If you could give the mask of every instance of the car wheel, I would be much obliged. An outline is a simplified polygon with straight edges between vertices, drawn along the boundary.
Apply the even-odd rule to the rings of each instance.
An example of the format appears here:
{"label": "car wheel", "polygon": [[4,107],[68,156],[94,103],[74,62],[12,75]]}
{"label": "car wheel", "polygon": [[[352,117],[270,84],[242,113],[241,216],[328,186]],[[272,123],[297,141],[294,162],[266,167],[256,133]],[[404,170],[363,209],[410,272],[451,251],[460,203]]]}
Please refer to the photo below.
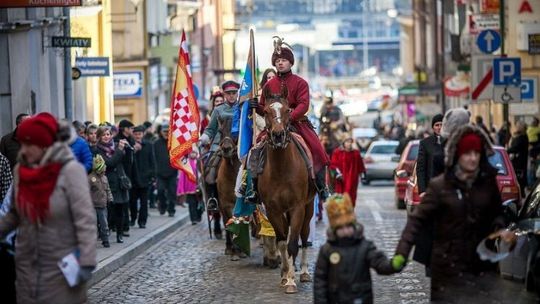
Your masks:
{"label": "car wheel", "polygon": [[395,198],[395,202],[396,208],[401,210],[402,209],[406,209],[406,206],[404,200],[401,200],[397,198]]}

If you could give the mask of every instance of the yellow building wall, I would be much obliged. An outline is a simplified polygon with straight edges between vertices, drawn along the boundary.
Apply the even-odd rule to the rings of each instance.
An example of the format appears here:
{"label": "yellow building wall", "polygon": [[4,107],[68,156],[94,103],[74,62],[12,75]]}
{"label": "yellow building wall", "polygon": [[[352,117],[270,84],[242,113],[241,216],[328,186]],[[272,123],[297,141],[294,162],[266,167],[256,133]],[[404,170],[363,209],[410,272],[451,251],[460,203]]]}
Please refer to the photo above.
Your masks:
{"label": "yellow building wall", "polygon": [[78,37],[91,37],[91,48],[72,48],[72,65],[75,66],[75,59],[77,56],[94,57],[110,57],[110,77],[82,77],[73,82],[85,82],[79,85],[85,89],[84,97],[85,99],[87,119],[96,123],[106,121],[113,122],[113,92],[112,63],[112,32],[110,20],[107,22],[107,16],[110,15],[111,0],[104,0],[100,6],[72,8],[70,21],[71,29],[71,36]]}

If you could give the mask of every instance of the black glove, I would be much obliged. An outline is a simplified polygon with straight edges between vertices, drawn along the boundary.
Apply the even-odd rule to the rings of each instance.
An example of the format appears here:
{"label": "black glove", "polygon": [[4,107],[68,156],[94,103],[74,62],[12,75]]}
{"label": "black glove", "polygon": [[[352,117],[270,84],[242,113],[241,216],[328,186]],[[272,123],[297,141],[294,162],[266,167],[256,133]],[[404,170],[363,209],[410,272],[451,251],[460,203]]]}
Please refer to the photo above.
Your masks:
{"label": "black glove", "polygon": [[92,271],[93,271],[95,267],[91,266],[82,266],[79,271],[78,275],[79,279],[79,283],[84,283],[88,281],[89,281],[92,276]]}
{"label": "black glove", "polygon": [[250,111],[252,109],[257,109],[259,105],[258,100],[256,97],[248,100],[249,106]]}

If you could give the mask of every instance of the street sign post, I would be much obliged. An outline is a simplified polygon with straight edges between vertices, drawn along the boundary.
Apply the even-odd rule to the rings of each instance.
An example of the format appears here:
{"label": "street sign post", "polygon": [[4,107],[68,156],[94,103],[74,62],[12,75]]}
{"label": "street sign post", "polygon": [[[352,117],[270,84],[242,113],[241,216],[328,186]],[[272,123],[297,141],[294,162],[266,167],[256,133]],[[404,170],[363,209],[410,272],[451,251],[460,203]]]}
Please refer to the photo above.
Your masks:
{"label": "street sign post", "polygon": [[480,50],[484,53],[492,53],[501,47],[501,37],[499,33],[497,31],[493,30],[483,30],[478,36],[476,42]]}
{"label": "street sign post", "polygon": [[492,71],[493,59],[497,57],[491,55],[472,55],[471,74],[471,98],[473,101],[484,100],[488,100],[492,98],[493,94],[493,83],[492,85],[493,73]]}
{"label": "street sign post", "polygon": [[521,82],[521,60],[518,56],[514,58],[495,58],[493,61],[493,84],[496,86],[507,86],[511,85],[516,86],[520,86]]}
{"label": "street sign post", "polygon": [[535,103],[539,102],[538,101],[538,77],[536,76],[523,76],[521,82],[521,96],[522,102]]}
{"label": "street sign post", "polygon": [[110,70],[109,61],[109,57],[77,57],[75,61],[75,65],[81,72],[80,77],[100,77],[109,76]]}
{"label": "street sign post", "polygon": [[495,86],[493,89],[493,100],[494,102],[503,103],[517,103],[521,102],[521,88],[522,87],[518,86],[508,85],[510,86]]}

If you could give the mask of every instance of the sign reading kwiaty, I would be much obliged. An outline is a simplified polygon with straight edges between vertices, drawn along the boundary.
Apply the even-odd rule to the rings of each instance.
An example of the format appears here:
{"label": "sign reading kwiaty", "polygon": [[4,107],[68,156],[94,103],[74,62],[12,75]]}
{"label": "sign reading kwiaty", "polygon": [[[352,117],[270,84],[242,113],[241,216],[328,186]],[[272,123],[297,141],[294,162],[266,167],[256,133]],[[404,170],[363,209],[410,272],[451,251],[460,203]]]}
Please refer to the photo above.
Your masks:
{"label": "sign reading kwiaty", "polygon": [[125,98],[142,97],[142,72],[138,71],[128,71],[124,72],[113,72],[114,96],[116,98]]}
{"label": "sign reading kwiaty", "polygon": [[51,41],[52,43],[52,47],[61,47],[65,48],[78,47],[82,47],[86,48],[91,47],[91,38],[75,37],[53,36]]}
{"label": "sign reading kwiaty", "polygon": [[82,0],[2,0],[0,3],[0,8],[26,7],[57,7],[78,6],[82,6]]}
{"label": "sign reading kwiaty", "polygon": [[75,61],[75,65],[81,72],[81,77],[98,77],[109,76],[110,67],[109,62],[109,57],[77,57]]}

